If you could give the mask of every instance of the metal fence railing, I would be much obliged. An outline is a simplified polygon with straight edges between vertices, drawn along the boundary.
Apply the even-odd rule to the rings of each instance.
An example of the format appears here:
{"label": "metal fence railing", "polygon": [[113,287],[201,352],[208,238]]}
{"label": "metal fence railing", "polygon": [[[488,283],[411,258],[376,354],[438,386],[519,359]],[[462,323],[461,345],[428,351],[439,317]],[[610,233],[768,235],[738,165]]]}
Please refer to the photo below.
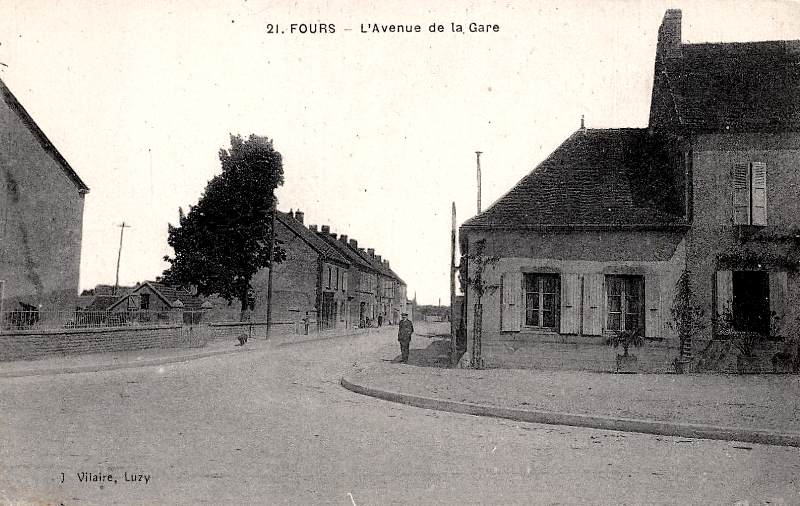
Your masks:
{"label": "metal fence railing", "polygon": [[[67,329],[87,329],[163,325],[203,326],[216,327],[247,328],[247,333],[266,326],[266,315],[249,312],[243,313],[235,308],[224,308],[198,311],[188,311],[176,309],[162,311],[148,310],[96,311],[83,310],[63,311],[24,309],[0,312],[0,332],[35,331],[51,331]],[[294,334],[312,334],[336,329],[343,326],[343,321],[339,325],[327,324],[317,319],[315,313],[311,312],[307,316],[291,315],[293,317],[272,318],[272,332]]]}
{"label": "metal fence railing", "polygon": [[203,312],[181,311],[177,310],[163,311],[86,311],[80,310],[70,311],[11,310],[0,313],[0,331],[45,330],[116,327],[151,325],[197,324],[203,320]]}

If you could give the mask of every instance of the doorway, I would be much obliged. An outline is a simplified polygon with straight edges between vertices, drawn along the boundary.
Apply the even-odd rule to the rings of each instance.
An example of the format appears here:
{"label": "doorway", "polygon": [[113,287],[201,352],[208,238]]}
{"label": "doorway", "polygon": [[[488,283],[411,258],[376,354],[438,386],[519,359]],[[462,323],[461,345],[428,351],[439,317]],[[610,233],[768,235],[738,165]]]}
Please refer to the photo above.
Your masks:
{"label": "doorway", "polygon": [[769,276],[767,272],[759,271],[733,271],[732,276],[732,285],[733,297],[732,304],[733,328],[738,331],[747,332],[756,332],[763,335],[769,335],[770,324]]}

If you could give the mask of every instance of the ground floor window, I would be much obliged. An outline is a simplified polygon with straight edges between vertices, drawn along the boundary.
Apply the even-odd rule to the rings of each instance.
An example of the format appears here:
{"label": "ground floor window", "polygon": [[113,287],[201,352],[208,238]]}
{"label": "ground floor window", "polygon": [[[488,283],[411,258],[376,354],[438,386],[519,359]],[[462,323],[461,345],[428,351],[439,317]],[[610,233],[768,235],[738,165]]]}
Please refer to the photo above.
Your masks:
{"label": "ground floor window", "polygon": [[769,276],[767,272],[759,271],[733,271],[732,276],[732,322],[733,330],[745,332],[756,332],[768,336],[770,328],[770,313]]}
{"label": "ground floor window", "polygon": [[525,325],[529,327],[554,329],[558,327],[559,315],[559,276],[555,274],[524,274],[525,309]]}
{"label": "ground floor window", "polygon": [[644,289],[644,282],[642,276],[616,275],[607,275],[606,280],[607,310],[606,321],[606,329],[612,331],[630,331],[644,328],[644,303],[643,299]]}

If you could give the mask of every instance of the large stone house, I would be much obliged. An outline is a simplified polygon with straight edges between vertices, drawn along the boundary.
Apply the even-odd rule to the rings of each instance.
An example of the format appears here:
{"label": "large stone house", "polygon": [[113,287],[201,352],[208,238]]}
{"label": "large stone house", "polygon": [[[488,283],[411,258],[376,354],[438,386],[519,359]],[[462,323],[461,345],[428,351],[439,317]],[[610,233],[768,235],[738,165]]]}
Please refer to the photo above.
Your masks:
{"label": "large stone house", "polygon": [[[472,280],[466,294],[468,339],[462,361],[483,361],[489,366],[536,367],[542,366],[612,368],[616,352],[603,345],[611,334],[640,328],[647,342],[637,353],[642,370],[667,370],[680,351],[672,315],[678,278],[685,272],[694,289],[693,305],[704,311],[696,315],[698,334],[684,346],[684,355],[700,357],[693,364],[725,368],[723,364],[709,364],[712,338],[756,333],[777,342],[789,336],[800,288],[797,282],[800,190],[800,41],[692,44],[681,42],[681,11],[668,10],[658,34],[650,117],[648,128],[579,129],[501,199],[461,226],[462,267]],[[482,304],[482,339],[475,349],[475,303]],[[483,295],[479,297],[475,278],[482,274]]]}
{"label": "large stone house", "polygon": [[78,296],[84,198],[89,189],[1,80],[0,83],[0,281],[2,285],[2,310],[74,310]]}

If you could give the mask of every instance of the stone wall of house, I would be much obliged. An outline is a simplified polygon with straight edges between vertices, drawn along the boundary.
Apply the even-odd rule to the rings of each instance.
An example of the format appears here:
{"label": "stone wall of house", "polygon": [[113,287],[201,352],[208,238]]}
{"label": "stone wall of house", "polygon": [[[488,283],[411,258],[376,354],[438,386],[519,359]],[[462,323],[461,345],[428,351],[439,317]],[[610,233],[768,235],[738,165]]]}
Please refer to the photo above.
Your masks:
{"label": "stone wall of house", "polygon": [[[592,276],[602,284],[605,275],[622,274],[642,276],[650,296],[645,309],[648,341],[644,348],[635,352],[640,358],[642,366],[654,371],[668,368],[678,353],[678,340],[671,324],[671,310],[676,283],[685,265],[685,242],[681,231],[586,231],[566,233],[554,233],[493,231],[486,233],[468,232],[471,249],[477,240],[486,239],[484,256],[500,258],[486,269],[484,275],[488,289],[483,297],[482,355],[487,366],[520,367],[538,367],[538,358],[545,348],[560,357],[555,350],[579,349],[582,357],[572,364],[578,368],[608,370],[608,364],[614,364],[617,351],[603,344],[612,333],[605,329],[605,287],[598,287],[593,300],[583,288],[585,280]],[[562,313],[568,305],[576,320],[569,330],[562,328],[560,333],[529,329],[522,325],[519,331],[502,330],[503,276],[507,273],[527,273],[558,273],[561,277],[561,303]],[[476,294],[471,290],[467,297],[467,351],[462,360],[469,361],[473,344]],[[589,331],[588,318],[599,318],[600,332]],[[568,275],[575,288],[569,293],[564,281]],[[594,365],[583,359],[594,355],[598,362]],[[550,362],[570,362],[564,356]],[[520,294],[519,312],[523,310],[523,299]],[[473,261],[470,270],[474,276],[475,266]]]}
{"label": "stone wall of house", "polygon": [[0,280],[5,280],[5,297],[4,310],[19,309],[18,302],[39,306],[44,310],[73,310],[78,293],[84,196],[48,152],[44,151],[38,140],[5,101],[0,100],[0,197]]}
{"label": "stone wall of house", "polygon": [[[715,311],[715,273],[721,268],[731,268],[720,263],[719,256],[746,250],[763,253],[764,262],[732,270],[745,270],[786,271],[780,260],[792,245],[790,241],[748,240],[752,233],[767,237],[788,236],[800,223],[800,134],[717,134],[697,136],[693,146],[692,167],[693,179],[693,224],[688,236],[687,260],[699,301],[703,303],[706,314],[704,340],[710,339],[712,326],[711,317]],[[767,225],[763,227],[739,227],[733,225],[733,183],[732,168],[736,163],[765,162],[767,169]],[[798,318],[798,302],[800,298],[800,278],[790,270],[787,274],[787,292],[785,296],[785,314],[781,325],[787,325]],[[781,334],[790,330],[777,328],[776,333]]]}

